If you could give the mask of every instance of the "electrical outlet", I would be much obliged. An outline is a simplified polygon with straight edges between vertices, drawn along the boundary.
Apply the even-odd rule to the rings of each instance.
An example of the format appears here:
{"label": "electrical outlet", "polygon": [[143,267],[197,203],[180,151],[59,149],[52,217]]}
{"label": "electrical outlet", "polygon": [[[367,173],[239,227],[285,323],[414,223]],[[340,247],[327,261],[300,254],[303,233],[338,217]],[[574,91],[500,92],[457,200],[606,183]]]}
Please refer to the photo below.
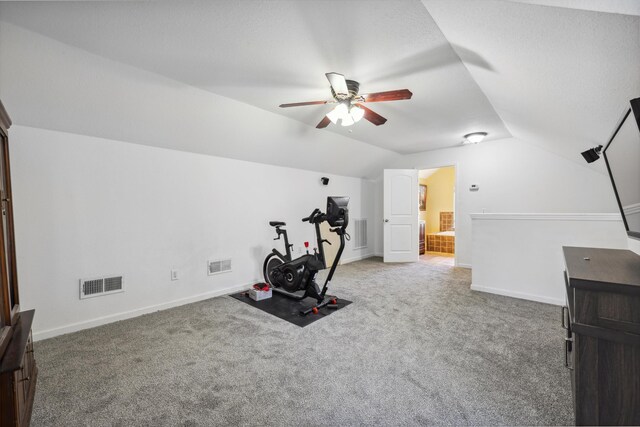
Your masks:
{"label": "electrical outlet", "polygon": [[303,248],[299,246],[297,249],[297,253],[301,254],[303,250],[301,249]]}
{"label": "electrical outlet", "polygon": [[171,280],[173,281],[178,280],[178,270],[174,270],[176,269],[172,270],[171,271]]}

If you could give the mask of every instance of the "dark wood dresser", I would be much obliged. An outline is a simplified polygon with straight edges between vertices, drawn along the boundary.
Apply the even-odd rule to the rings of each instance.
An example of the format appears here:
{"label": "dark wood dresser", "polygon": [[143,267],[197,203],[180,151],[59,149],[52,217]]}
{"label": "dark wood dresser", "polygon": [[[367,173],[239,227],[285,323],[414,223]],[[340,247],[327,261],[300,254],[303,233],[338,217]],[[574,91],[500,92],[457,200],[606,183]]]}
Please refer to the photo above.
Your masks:
{"label": "dark wood dresser", "polygon": [[0,426],[29,426],[35,392],[35,388],[38,370],[34,359],[31,332],[31,327],[35,310],[21,312],[13,333],[12,339],[0,363]]}
{"label": "dark wood dresser", "polygon": [[426,249],[426,224],[424,221],[420,221],[419,224],[419,255],[423,255],[424,254]]}
{"label": "dark wood dresser", "polygon": [[8,130],[12,122],[0,101],[0,426],[29,426],[36,384],[37,369],[33,352],[31,329],[35,310],[21,312],[15,250],[14,219],[13,217]]}
{"label": "dark wood dresser", "polygon": [[571,382],[576,425],[640,425],[640,256],[628,250],[570,247],[563,247],[565,266],[567,305],[562,310],[562,323],[566,330],[565,347],[565,366],[571,370]]}

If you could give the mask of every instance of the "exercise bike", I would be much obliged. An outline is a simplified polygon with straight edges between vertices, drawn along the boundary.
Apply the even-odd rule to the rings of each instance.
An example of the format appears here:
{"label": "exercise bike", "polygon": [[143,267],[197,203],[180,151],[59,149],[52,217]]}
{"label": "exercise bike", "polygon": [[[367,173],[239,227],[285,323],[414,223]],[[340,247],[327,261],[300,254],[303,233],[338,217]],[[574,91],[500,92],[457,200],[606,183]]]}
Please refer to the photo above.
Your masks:
{"label": "exercise bike", "polygon": [[[316,299],[317,303],[312,307],[301,311],[302,316],[312,312],[317,315],[319,309],[330,304],[335,306],[337,299],[326,295],[327,289],[335,271],[345,246],[345,240],[349,239],[346,229],[348,224],[348,197],[328,197],[326,213],[322,213],[317,207],[308,217],[302,219],[303,222],[308,222],[315,225],[315,229],[318,247],[312,255],[308,253],[293,260],[287,233],[284,222],[276,221],[268,222],[276,229],[277,237],[273,240],[279,240],[284,235],[285,255],[274,248],[264,261],[263,271],[265,280],[271,287],[272,291],[296,300],[302,300],[308,297]],[[320,224],[326,220],[332,228],[329,231],[334,232],[340,236],[340,246],[324,284],[321,290],[316,281],[318,271],[327,268],[325,259],[323,243],[332,244],[327,240],[321,237]]]}

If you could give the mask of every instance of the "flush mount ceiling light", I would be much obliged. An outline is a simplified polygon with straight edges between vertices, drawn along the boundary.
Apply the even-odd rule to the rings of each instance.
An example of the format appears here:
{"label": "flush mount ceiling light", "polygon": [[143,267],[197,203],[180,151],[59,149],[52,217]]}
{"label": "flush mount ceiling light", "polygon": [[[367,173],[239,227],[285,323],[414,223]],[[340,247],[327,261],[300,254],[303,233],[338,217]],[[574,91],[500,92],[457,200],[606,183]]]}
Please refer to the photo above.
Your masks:
{"label": "flush mount ceiling light", "polygon": [[471,133],[464,135],[464,139],[463,144],[476,144],[480,142],[487,136],[487,132],[473,132],[475,133]]}

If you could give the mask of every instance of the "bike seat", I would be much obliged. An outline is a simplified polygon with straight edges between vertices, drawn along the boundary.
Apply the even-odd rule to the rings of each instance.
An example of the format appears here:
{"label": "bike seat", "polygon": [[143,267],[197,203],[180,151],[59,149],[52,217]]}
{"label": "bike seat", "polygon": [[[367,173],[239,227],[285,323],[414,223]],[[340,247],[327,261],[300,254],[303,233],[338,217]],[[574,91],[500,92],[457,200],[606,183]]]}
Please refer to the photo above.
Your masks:
{"label": "bike seat", "polygon": [[269,224],[271,226],[277,227],[281,226],[285,226],[286,224],[285,222],[277,221],[270,221]]}

